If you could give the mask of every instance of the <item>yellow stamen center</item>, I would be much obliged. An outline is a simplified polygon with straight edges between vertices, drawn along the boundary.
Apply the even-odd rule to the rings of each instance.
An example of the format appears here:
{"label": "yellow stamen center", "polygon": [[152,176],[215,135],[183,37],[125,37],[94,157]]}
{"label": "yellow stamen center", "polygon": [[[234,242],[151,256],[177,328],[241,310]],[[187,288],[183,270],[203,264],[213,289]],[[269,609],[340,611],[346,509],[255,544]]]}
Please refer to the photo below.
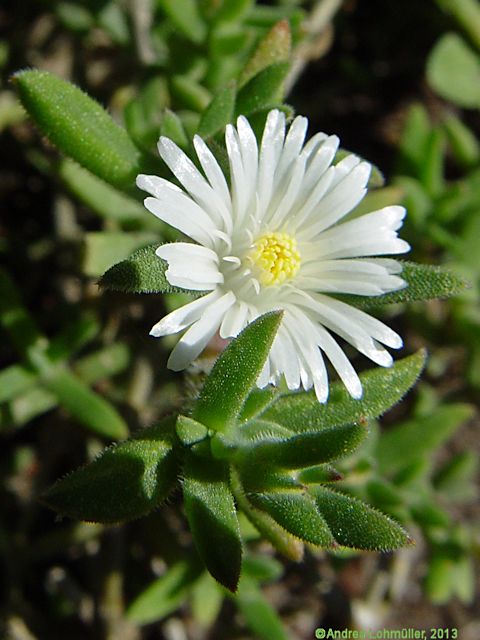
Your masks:
{"label": "yellow stamen center", "polygon": [[301,259],[295,238],[286,233],[273,232],[265,234],[256,240],[249,255],[249,260],[257,267],[258,273],[258,279],[262,285],[268,286],[272,285],[281,284],[287,280],[293,278],[299,270]]}

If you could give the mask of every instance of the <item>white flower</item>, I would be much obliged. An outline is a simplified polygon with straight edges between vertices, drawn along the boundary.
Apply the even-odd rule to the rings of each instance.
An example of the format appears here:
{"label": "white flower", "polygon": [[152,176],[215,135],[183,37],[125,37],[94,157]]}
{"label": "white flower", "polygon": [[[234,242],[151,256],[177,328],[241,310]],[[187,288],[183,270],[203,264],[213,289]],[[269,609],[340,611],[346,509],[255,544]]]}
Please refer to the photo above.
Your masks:
{"label": "white flower", "polygon": [[391,355],[382,347],[400,348],[403,340],[384,324],[356,308],[338,300],[328,294],[355,294],[373,297],[406,286],[398,275],[402,268],[396,260],[370,257],[408,252],[410,246],[396,235],[406,212],[402,206],[391,206],[338,224],[363,199],[372,166],[352,154],[333,166],[332,162],[339,145],[338,137],[317,133],[304,145],[308,119],[297,116],[286,133],[284,113],[274,110],[269,113],[260,147],[246,118],[238,117],[237,126],[227,125],[226,144],[230,168],[230,187],[214,156],[201,138],[195,135],[194,145],[204,176],[170,138],[160,137],[158,151],[183,188],[157,176],[138,175],[137,185],[152,195],[144,200],[147,210],[195,241],[164,244],[155,253],[168,262],[167,279],[174,286],[208,293],[164,317],[150,331],[155,337],[186,331],[170,354],[168,368],[182,370],[198,356],[218,329],[223,338],[233,337],[258,316],[272,310],[284,309],[283,320],[257,384],[262,387],[284,375],[289,389],[313,387],[320,403],[328,398],[328,379],[323,354],[328,358],[352,396],[359,399],[363,390],[358,376],[331,332],[341,337],[374,362],[387,367],[392,364]]}

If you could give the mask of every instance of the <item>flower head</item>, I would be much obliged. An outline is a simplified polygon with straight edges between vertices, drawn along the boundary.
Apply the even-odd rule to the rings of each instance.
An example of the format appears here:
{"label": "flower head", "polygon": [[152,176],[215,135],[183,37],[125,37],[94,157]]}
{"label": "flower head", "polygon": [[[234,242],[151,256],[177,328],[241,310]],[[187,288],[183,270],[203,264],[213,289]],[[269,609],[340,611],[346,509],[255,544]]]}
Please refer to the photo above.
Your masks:
{"label": "flower head", "polygon": [[162,336],[186,330],[172,352],[167,365],[174,370],[184,369],[198,356],[218,329],[222,338],[233,337],[258,316],[272,310],[284,309],[282,322],[257,385],[261,387],[284,376],[289,389],[314,387],[319,402],[328,398],[328,378],[323,355],[328,358],[352,396],[358,399],[363,391],[357,373],[331,333],[338,335],[380,366],[391,366],[392,358],[382,345],[394,348],[402,347],[402,339],[382,322],[328,294],[353,294],[373,297],[406,286],[399,276],[401,265],[393,259],[371,257],[408,252],[408,244],[396,236],[405,215],[404,207],[391,206],[342,222],[344,218],[366,195],[371,166],[352,154],[332,165],[339,143],[338,137],[317,133],[304,145],[308,119],[297,116],[286,133],[285,114],[273,109],[268,116],[260,146],[245,116],[238,117],[237,126],[226,126],[226,145],[230,168],[230,186],[211,151],[200,137],[195,136],[194,145],[203,174],[169,138],[159,138],[159,153],[183,188],[156,176],[138,175],[137,185],[152,195],[145,199],[145,208],[192,240],[161,245],[155,253],[168,262],[167,279],[174,286],[207,293],[166,316],[151,329],[151,336]]}

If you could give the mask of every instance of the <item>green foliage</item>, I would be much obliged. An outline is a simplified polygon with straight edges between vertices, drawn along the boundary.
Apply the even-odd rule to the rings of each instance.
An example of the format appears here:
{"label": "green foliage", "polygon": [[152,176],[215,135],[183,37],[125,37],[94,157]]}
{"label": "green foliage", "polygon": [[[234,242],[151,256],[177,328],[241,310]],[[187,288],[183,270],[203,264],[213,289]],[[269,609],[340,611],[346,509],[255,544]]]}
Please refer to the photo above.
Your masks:
{"label": "green foliage", "polygon": [[246,327],[242,333],[242,339],[232,341],[217,361],[200,394],[193,413],[194,418],[208,427],[217,431],[228,431],[234,424],[248,395],[260,374],[281,320],[282,314],[278,312],[272,312],[261,317]]}
{"label": "green foliage", "polygon": [[402,289],[376,297],[362,298],[358,296],[345,295],[340,297],[343,301],[352,303],[364,310],[371,310],[383,305],[404,302],[410,302],[435,298],[444,298],[456,295],[468,287],[467,281],[459,275],[451,271],[441,267],[430,265],[422,265],[404,261],[401,276],[409,286]]}
{"label": "green foliage", "polygon": [[354,400],[340,383],[331,384],[330,399],[326,404],[319,404],[312,392],[302,394],[292,393],[282,394],[260,417],[276,422],[296,432],[308,431],[313,428],[322,429],[358,422],[364,422],[369,419],[378,417],[386,411],[392,404],[396,404],[414,384],[424,367],[426,355],[424,351],[420,351],[416,354],[396,362],[390,369],[374,369],[361,375],[363,394],[361,400]]}
{"label": "green foliage", "polygon": [[140,155],[125,131],[118,125],[100,105],[78,88],[50,73],[33,70],[27,70],[16,73],[13,79],[23,105],[42,132],[62,151],[97,176],[116,186],[123,187],[130,186],[140,170]]}
{"label": "green foliage", "polygon": [[427,74],[428,80],[436,92],[446,99],[466,108],[478,108],[480,104],[480,92],[479,88],[480,70],[480,61],[477,55],[460,36],[454,33],[447,33],[439,40],[430,54],[427,67]]}
{"label": "green foliage", "polygon": [[93,522],[114,523],[137,518],[149,512],[159,505],[169,495],[178,473],[178,464],[172,445],[172,433],[171,420],[167,419],[158,425],[144,430],[132,438],[103,451],[97,459],[80,469],[57,481],[42,497],[43,502],[51,508],[63,515],[74,518]]}
{"label": "green foliage", "polygon": [[132,601],[126,613],[128,619],[133,622],[142,625],[160,620],[176,610],[183,602],[189,590],[199,577],[202,570],[201,565],[198,561],[194,563],[185,560],[177,562],[168,568],[164,574],[153,582]]}
{"label": "green foliage", "polygon": [[284,82],[290,67],[289,62],[277,62],[261,70],[246,83],[239,91],[237,96],[236,109],[237,116],[242,114],[246,116],[275,106],[282,101]]}
{"label": "green foliage", "polygon": [[197,131],[198,135],[205,138],[213,136],[225,128],[225,126],[233,121],[235,107],[236,91],[234,85],[229,85],[217,93],[203,113]]}
{"label": "green foliage", "polygon": [[326,521],[336,541],[341,545],[360,549],[388,551],[408,544],[412,542],[404,530],[396,523],[377,511],[355,499],[324,487],[319,486],[311,489],[311,493],[315,499],[318,509]]}
{"label": "green foliage", "polygon": [[317,510],[315,502],[310,495],[302,491],[279,491],[270,493],[259,493],[250,495],[250,499],[254,505],[263,510],[273,518],[279,524],[293,535],[306,542],[325,548],[332,546],[334,539],[325,521]]}
{"label": "green foliage", "polygon": [[171,286],[164,274],[168,266],[167,262],[157,256],[155,252],[159,245],[150,245],[134,252],[129,258],[110,267],[99,280],[99,285],[106,289],[134,293],[160,293],[180,292],[185,293],[186,289],[179,289]]}
{"label": "green foliage", "polygon": [[191,454],[186,456],[184,471],[183,491],[186,513],[198,552],[208,570],[215,579],[232,591],[236,590],[240,575],[242,554],[242,541],[233,497],[229,487],[228,467],[222,462],[209,462],[207,466]]}

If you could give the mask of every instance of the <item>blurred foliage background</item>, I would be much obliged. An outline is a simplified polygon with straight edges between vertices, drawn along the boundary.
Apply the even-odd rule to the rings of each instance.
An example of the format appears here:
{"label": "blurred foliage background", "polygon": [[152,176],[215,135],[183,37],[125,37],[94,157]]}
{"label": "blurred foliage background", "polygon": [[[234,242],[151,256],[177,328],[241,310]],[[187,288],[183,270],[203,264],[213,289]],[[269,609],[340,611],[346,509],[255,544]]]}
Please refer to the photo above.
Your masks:
{"label": "blurred foliage background", "polygon": [[[0,524],[0,637],[14,640],[75,638],[141,639],[312,638],[316,627],[347,628],[458,627],[461,640],[476,640],[480,635],[475,565],[479,557],[478,460],[478,392],[480,385],[480,81],[480,4],[475,0],[428,0],[417,2],[335,0],[254,2],[247,0],[84,0],[60,2],[18,0],[0,7],[0,130],[1,140],[0,197],[0,313],[2,344],[0,363],[1,513]],[[344,488],[401,521],[416,538],[416,546],[390,555],[310,552],[302,565],[279,560],[245,523],[249,554],[238,596],[227,595],[198,565],[176,495],[159,512],[120,528],[59,521],[38,502],[38,495],[56,478],[96,455],[105,443],[150,424],[196,392],[203,365],[181,377],[167,373],[165,343],[152,342],[147,330],[179,298],[102,293],[95,282],[104,270],[138,248],[171,236],[144,210],[137,190],[118,191],[63,157],[29,122],[8,79],[18,69],[35,66],[76,83],[101,102],[126,129],[157,174],[163,170],[154,150],[159,134],[169,135],[185,148],[212,96],[232,81],[249,78],[258,44],[277,61],[288,37],[285,19],[290,26],[294,59],[286,80],[291,110],[309,116],[312,130],[338,133],[344,146],[371,160],[385,172],[388,185],[370,192],[365,206],[371,209],[403,201],[409,212],[403,235],[413,246],[412,258],[419,262],[453,265],[473,286],[454,300],[397,305],[388,320],[404,337],[408,353],[426,345],[430,355],[426,373],[409,398],[372,428],[366,445],[343,463]],[[38,373],[43,363],[62,363],[61,376],[46,379]]]}

